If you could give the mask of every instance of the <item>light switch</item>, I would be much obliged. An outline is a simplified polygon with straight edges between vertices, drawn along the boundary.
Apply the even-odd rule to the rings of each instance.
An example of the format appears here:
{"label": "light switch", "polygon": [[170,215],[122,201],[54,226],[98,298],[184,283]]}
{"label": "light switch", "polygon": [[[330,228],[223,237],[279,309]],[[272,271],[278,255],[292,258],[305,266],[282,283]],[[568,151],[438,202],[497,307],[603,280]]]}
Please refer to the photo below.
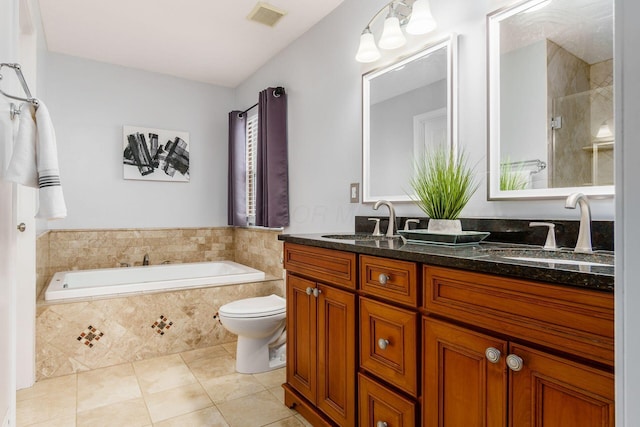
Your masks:
{"label": "light switch", "polygon": [[359,203],[359,183],[351,183],[350,186],[350,202],[353,203]]}

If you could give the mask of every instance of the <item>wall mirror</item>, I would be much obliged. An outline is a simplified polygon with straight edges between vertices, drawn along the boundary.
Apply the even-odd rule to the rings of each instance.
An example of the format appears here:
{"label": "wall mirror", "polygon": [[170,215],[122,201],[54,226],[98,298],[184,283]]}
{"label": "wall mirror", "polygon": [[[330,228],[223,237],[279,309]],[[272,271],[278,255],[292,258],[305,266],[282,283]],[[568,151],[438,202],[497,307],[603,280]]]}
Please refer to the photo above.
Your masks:
{"label": "wall mirror", "polygon": [[488,31],[489,139],[489,200],[563,197],[578,190],[588,195],[613,196],[614,165],[613,48],[613,0],[529,0],[490,14],[487,20]]}
{"label": "wall mirror", "polygon": [[415,158],[427,149],[443,145],[455,150],[456,140],[456,51],[456,36],[451,36],[444,40],[436,43],[413,55],[388,66],[365,74],[362,79],[363,116],[363,202],[372,202],[382,199],[393,201],[411,201],[409,194],[412,190],[409,184]]}

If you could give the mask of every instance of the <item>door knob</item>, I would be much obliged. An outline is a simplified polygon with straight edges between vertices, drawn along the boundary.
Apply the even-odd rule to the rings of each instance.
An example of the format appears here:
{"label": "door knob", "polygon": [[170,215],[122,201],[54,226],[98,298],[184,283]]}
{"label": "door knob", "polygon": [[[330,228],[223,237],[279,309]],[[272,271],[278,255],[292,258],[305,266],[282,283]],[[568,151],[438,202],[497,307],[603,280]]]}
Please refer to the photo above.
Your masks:
{"label": "door knob", "polygon": [[24,232],[26,229],[26,224],[22,222],[23,223],[18,224],[17,228],[20,232]]}
{"label": "door knob", "polygon": [[380,338],[377,343],[379,348],[383,350],[385,350],[389,344],[389,340],[382,338]]}

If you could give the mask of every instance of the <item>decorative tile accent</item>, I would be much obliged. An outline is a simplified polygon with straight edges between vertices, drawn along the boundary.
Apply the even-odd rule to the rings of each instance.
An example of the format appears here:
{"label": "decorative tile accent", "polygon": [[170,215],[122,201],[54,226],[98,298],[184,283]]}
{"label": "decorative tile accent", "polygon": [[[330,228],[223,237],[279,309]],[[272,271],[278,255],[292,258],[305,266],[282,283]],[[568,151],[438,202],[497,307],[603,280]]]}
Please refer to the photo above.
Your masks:
{"label": "decorative tile accent", "polygon": [[99,341],[102,336],[104,336],[104,333],[98,330],[90,324],[87,329],[78,336],[77,339],[79,341],[90,348],[93,348],[95,342]]}
{"label": "decorative tile accent", "polygon": [[158,334],[163,335],[164,335],[165,331],[169,329],[173,324],[173,322],[168,322],[168,320],[165,316],[161,315],[160,316],[154,323],[151,327],[155,329]]}

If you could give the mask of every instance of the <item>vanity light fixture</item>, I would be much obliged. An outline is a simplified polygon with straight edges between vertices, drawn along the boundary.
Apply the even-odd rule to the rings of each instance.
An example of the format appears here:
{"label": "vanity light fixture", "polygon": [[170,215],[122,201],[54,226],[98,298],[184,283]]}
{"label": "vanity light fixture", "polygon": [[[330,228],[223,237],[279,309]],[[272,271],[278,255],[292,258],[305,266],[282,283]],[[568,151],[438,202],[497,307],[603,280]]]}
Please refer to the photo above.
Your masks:
{"label": "vanity light fixture", "polygon": [[[382,56],[378,48],[390,50],[398,48],[406,44],[406,38],[402,30],[409,34],[416,35],[424,34],[434,30],[437,26],[430,10],[429,0],[392,0],[375,14],[363,31],[360,38],[360,44],[355,59],[359,62],[365,63],[377,61]],[[377,45],[370,27],[385,10],[387,12],[382,33]]]}

